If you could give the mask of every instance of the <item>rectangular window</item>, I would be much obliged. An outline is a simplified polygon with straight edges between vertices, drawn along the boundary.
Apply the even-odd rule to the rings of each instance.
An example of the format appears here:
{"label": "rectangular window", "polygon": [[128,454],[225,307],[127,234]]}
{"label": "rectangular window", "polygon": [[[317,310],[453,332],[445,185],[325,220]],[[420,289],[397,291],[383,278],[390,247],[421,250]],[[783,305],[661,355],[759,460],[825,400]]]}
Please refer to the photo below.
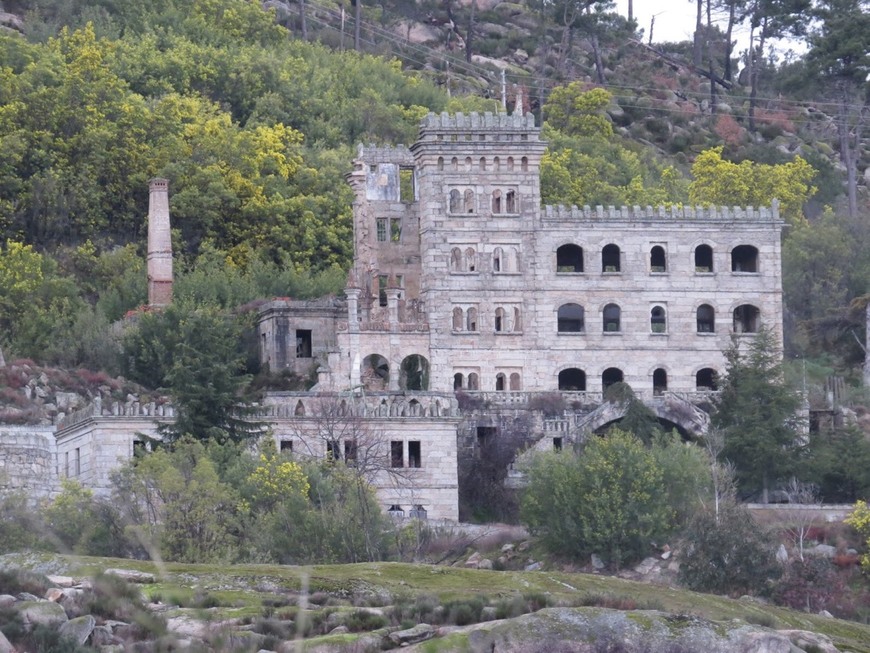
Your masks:
{"label": "rectangular window", "polygon": [[297,329],[295,333],[296,337],[296,358],[312,358],[312,330]]}
{"label": "rectangular window", "polygon": [[421,461],[421,441],[408,441],[408,466],[412,468],[419,468],[422,466]]}
{"label": "rectangular window", "polygon": [[81,472],[81,453],[80,448],[75,448],[75,475],[76,477],[80,476]]}
{"label": "rectangular window", "polygon": [[279,446],[280,452],[284,452],[291,453],[293,452],[293,440],[286,440],[282,439]]}
{"label": "rectangular window", "polygon": [[401,229],[402,227],[400,218],[390,218],[390,240],[393,242],[401,242]]}
{"label": "rectangular window", "polygon": [[414,168],[400,167],[399,171],[400,193],[400,200],[404,202],[412,202],[416,200],[416,195],[414,181]]}
{"label": "rectangular window", "polygon": [[377,218],[376,223],[377,242],[387,242],[387,228],[388,222],[387,218]]}
{"label": "rectangular window", "polygon": [[486,455],[484,452],[494,443],[497,433],[497,427],[485,426],[477,426],[477,458]]}
{"label": "rectangular window", "polygon": [[357,457],[357,442],[354,440],[344,440],[344,460],[348,465],[352,465],[356,463]]}
{"label": "rectangular window", "polygon": [[326,457],[329,462],[333,462],[341,459],[341,453],[340,446],[338,441],[331,440],[327,440],[326,445]]}
{"label": "rectangular window", "polygon": [[391,468],[400,468],[404,467],[404,445],[403,441],[391,441]]}
{"label": "rectangular window", "polygon": [[147,451],[145,442],[138,440],[133,440],[133,457],[136,458],[142,457]]}
{"label": "rectangular window", "polygon": [[66,452],[65,453],[65,459],[64,476],[68,478],[70,475],[70,456],[68,451]]}
{"label": "rectangular window", "polygon": [[383,307],[387,307],[387,299],[386,290],[388,283],[388,275],[379,275],[378,280],[378,290],[379,306]]}
{"label": "rectangular window", "polygon": [[556,451],[561,451],[563,446],[562,439],[561,437],[554,437],[553,440],[553,449]]}

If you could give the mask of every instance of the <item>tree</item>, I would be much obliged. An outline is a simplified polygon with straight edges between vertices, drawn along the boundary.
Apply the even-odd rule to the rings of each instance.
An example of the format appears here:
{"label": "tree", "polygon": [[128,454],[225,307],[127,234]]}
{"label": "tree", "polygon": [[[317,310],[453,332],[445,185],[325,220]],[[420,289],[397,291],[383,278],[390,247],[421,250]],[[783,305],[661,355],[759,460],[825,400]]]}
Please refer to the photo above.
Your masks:
{"label": "tree", "polygon": [[803,446],[801,431],[801,421],[797,413],[801,403],[800,396],[785,384],[782,373],[781,354],[774,335],[769,329],[763,327],[753,336],[741,339],[733,335],[732,343],[726,352],[727,372],[721,386],[721,393],[712,420],[713,426],[721,430],[724,436],[722,457],[735,465],[739,487],[745,496],[761,490],[763,503],[768,503],[768,491],[773,483],[790,475],[794,469]]}

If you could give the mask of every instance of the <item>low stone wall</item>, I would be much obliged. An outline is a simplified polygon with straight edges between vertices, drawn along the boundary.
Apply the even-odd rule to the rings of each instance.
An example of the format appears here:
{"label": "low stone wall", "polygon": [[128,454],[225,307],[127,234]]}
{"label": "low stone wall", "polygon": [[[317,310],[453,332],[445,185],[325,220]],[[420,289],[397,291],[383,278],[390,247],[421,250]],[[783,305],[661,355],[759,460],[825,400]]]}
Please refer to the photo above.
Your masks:
{"label": "low stone wall", "polygon": [[22,491],[34,500],[50,496],[58,490],[58,482],[56,472],[56,451],[54,433],[54,427],[0,425],[0,493],[11,491]]}
{"label": "low stone wall", "polygon": [[852,511],[854,507],[852,504],[837,504],[815,505],[793,504],[772,504],[748,503],[747,507],[753,514],[768,521],[787,521],[796,514],[803,516],[811,512],[815,517],[814,521],[821,523],[835,523],[842,522]]}

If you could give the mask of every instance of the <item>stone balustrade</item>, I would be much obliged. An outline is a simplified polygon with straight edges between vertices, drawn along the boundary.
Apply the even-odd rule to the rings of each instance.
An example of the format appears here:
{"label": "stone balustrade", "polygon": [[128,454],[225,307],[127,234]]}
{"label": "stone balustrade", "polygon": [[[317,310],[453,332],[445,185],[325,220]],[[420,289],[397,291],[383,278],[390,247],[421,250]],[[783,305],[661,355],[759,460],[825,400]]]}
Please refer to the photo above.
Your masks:
{"label": "stone balustrade", "polygon": [[590,222],[615,221],[637,222],[642,221],[689,221],[730,222],[734,221],[775,223],[781,221],[779,214],[779,202],[775,199],[770,207],[685,206],[677,205],[652,207],[628,206],[587,206],[581,207],[560,205],[556,206],[548,205],[543,207],[542,221],[586,221]]}

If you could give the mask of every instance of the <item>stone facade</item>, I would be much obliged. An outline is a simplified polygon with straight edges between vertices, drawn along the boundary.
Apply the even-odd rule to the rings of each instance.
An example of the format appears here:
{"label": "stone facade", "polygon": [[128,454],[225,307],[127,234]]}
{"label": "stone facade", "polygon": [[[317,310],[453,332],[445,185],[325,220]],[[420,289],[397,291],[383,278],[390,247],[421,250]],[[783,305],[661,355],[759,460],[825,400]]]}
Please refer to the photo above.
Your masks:
{"label": "stone facade", "polygon": [[16,426],[0,424],[0,493],[11,491],[22,491],[34,500],[52,495],[57,489],[58,481],[55,471],[55,451],[54,426]]}
{"label": "stone facade", "polygon": [[156,178],[149,182],[148,238],[147,264],[148,282],[148,306],[159,307],[168,305],[172,300],[173,268],[169,206],[168,180]]}

